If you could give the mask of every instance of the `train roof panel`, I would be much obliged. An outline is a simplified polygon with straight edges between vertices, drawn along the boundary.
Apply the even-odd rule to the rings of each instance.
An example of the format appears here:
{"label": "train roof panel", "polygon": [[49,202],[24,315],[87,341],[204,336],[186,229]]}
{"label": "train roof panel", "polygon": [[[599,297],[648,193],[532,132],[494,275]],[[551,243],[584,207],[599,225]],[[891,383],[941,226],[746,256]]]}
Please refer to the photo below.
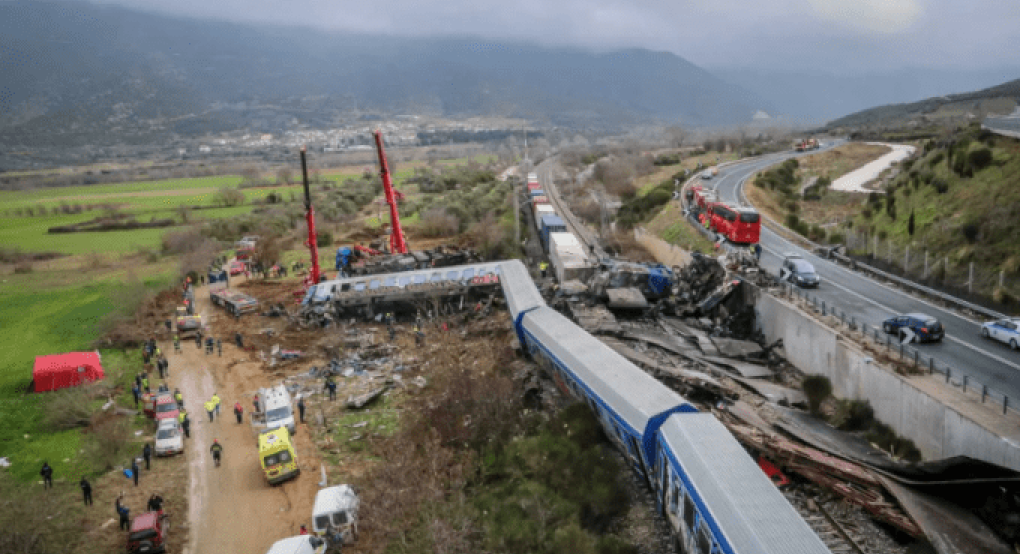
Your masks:
{"label": "train roof panel", "polygon": [[663,385],[615,351],[551,308],[546,307],[527,313],[522,321],[526,331],[537,338],[546,349],[563,363],[587,387],[607,404],[636,431],[643,433],[649,420],[658,415],[682,405],[690,405],[685,399]]}
{"label": "train roof panel", "polygon": [[510,260],[499,263],[502,288],[512,318],[515,322],[517,317],[521,312],[537,307],[545,306],[545,302],[541,294],[535,285],[526,267],[518,260]]}
{"label": "train roof panel", "polygon": [[726,428],[711,413],[692,413],[671,417],[659,430],[663,440],[687,477],[685,485],[693,488],[699,500],[699,509],[708,510],[736,554],[830,554],[829,550]]}

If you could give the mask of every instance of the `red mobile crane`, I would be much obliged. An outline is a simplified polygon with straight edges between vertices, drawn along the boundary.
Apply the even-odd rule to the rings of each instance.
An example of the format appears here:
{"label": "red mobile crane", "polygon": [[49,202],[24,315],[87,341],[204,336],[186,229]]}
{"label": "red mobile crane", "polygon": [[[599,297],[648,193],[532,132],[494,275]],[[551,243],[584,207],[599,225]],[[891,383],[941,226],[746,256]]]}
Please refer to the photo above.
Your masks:
{"label": "red mobile crane", "polygon": [[390,209],[391,223],[390,248],[391,253],[407,254],[407,246],[400,222],[397,204],[397,200],[392,183],[384,148],[381,130],[376,130],[374,133],[375,141],[377,148],[380,166],[380,172],[383,183],[386,199]]}
{"label": "red mobile crane", "polygon": [[321,276],[314,218],[314,209],[311,202],[309,182],[306,159],[306,147],[303,146],[301,150],[301,160],[306,212],[305,216],[308,229],[308,238],[305,244],[310,250],[311,258],[311,270],[306,282],[309,285],[315,285],[320,282]]}

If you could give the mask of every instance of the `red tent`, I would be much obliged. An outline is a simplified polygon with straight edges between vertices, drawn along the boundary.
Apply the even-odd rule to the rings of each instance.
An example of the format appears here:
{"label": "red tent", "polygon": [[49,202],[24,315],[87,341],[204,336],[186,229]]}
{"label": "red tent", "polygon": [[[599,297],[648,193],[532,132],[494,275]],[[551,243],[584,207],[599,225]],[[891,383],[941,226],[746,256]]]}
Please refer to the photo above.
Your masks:
{"label": "red tent", "polygon": [[34,391],[39,392],[53,391],[104,378],[104,374],[100,361],[100,354],[96,352],[72,352],[72,353],[37,356],[35,360],[33,371]]}

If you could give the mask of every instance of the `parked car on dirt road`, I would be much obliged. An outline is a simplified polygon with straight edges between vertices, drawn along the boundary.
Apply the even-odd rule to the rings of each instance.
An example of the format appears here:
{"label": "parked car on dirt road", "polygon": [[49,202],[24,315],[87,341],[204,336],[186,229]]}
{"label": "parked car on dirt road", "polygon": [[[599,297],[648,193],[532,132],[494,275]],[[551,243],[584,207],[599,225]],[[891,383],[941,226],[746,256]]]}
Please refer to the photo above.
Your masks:
{"label": "parked car on dirt road", "polygon": [[274,543],[267,552],[266,554],[323,554],[326,549],[326,543],[322,538],[309,535],[300,535],[283,539]]}
{"label": "parked car on dirt road", "polygon": [[983,324],[981,328],[981,335],[986,338],[991,338],[1007,344],[1014,350],[1020,349],[1020,318],[1006,318]]}
{"label": "parked car on dirt road", "polygon": [[166,538],[169,528],[169,517],[161,512],[147,512],[133,518],[127,542],[127,553],[132,554],[160,554],[166,552]]}
{"label": "parked car on dirt road", "polygon": [[153,412],[150,416],[156,420],[158,425],[162,420],[171,419],[176,420],[179,415],[179,408],[172,395],[168,392],[157,393],[154,399],[154,407]]}
{"label": "parked car on dirt road", "polygon": [[155,452],[156,456],[171,456],[183,452],[184,444],[182,430],[178,419],[160,419],[155,440]]}
{"label": "parked car on dirt road", "polygon": [[914,334],[910,342],[940,342],[945,334],[945,330],[941,323],[934,317],[923,313],[910,313],[890,317],[883,322],[883,330],[888,334],[896,334],[901,341],[907,337],[907,329]]}

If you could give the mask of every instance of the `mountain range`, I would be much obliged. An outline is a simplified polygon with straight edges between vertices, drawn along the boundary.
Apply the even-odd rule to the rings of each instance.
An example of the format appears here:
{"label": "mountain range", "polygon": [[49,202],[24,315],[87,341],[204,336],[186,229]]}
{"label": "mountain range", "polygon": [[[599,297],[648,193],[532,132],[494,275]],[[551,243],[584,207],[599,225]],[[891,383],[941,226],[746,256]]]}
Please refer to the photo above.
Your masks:
{"label": "mountain range", "polygon": [[494,115],[523,118],[540,123],[572,127],[608,127],[652,121],[679,122],[692,126],[745,123],[768,104],[750,92],[727,83],[675,54],[634,49],[604,53],[466,38],[401,38],[333,33],[319,30],[249,25],[171,17],[111,6],[60,2],[28,1],[0,5],[0,145],[73,145],[147,142],[166,134],[194,134],[229,130],[278,131],[296,124],[324,127],[352,113],[418,113],[449,116]]}
{"label": "mountain range", "polygon": [[826,129],[861,129],[871,127],[882,127],[887,128],[913,126],[925,126],[929,124],[952,125],[984,120],[989,115],[1008,115],[1020,104],[1020,79],[1011,81],[977,91],[933,97],[915,102],[883,105],[856,112],[832,121],[826,125]]}

